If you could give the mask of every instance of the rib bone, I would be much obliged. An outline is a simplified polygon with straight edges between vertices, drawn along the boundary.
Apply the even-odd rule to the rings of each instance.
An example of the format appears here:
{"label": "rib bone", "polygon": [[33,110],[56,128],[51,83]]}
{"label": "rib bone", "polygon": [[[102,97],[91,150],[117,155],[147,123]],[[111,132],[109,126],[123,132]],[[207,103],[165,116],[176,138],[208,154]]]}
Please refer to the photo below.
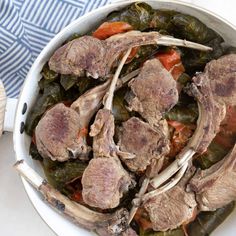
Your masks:
{"label": "rib bone", "polygon": [[201,153],[205,151],[219,130],[220,124],[225,116],[225,105],[236,105],[235,95],[236,91],[236,76],[235,72],[236,58],[236,54],[231,54],[222,57],[216,60],[213,60],[206,65],[204,72],[197,75],[193,78],[193,83],[188,88],[187,92],[197,100],[199,111],[199,117],[197,123],[197,128],[194,133],[187,146],[182,151],[174,162],[161,173],[150,181],[151,185],[156,188],[166,181],[172,176],[186,163],[192,158],[195,153]]}
{"label": "rib bone", "polygon": [[96,212],[89,209],[84,206],[70,200],[65,196],[48,184],[46,180],[39,176],[31,167],[26,164],[24,160],[16,162],[14,166],[21,176],[22,176],[38,191],[42,194],[46,202],[56,210],[67,217],[72,221],[80,226],[90,230],[99,231],[103,228],[105,232],[109,235],[117,235],[124,231],[128,228],[127,223],[127,212],[125,209],[121,209],[113,213],[109,214],[105,214]]}
{"label": "rib bone", "polygon": [[71,41],[59,48],[49,60],[49,65],[51,69],[61,74],[73,74],[79,76],[86,74],[88,74],[96,79],[100,77],[105,78],[109,75],[112,67],[114,66],[114,62],[118,59],[121,54],[125,52],[130,48],[145,45],[155,45],[178,46],[190,48],[198,50],[207,51],[212,50],[212,48],[192,42],[180,39],[176,39],[169,36],[164,36],[155,31],[151,32],[130,31],[128,32],[112,36],[105,40],[100,40],[91,36],[84,36]]}

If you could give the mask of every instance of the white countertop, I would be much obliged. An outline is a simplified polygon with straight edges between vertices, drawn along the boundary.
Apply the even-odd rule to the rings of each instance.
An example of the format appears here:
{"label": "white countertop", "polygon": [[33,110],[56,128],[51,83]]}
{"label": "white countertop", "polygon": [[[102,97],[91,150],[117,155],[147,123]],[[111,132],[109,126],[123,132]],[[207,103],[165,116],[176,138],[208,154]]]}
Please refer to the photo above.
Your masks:
{"label": "white countertop", "polygon": [[5,133],[2,137],[0,143],[0,185],[0,223],[0,235],[3,236],[56,236],[40,217],[33,207],[27,196],[20,178],[19,176],[13,168],[13,164],[15,163],[14,152],[12,146],[12,133]]}
{"label": "white countertop", "polygon": [[[25,192],[21,181],[17,173],[13,169],[12,167],[15,161],[12,145],[12,134],[6,132],[1,139],[0,144],[0,193],[0,220],[1,224],[0,231],[0,235],[9,236],[56,236],[40,217],[35,210],[29,200]],[[232,23],[236,25],[236,16],[235,12],[236,6],[236,1],[232,0],[186,0],[186,2],[192,2],[213,11],[227,19]],[[224,226],[233,227],[235,219],[236,211],[232,216],[228,218]],[[221,225],[214,235],[222,235],[222,227]],[[234,236],[230,234],[229,236]]]}

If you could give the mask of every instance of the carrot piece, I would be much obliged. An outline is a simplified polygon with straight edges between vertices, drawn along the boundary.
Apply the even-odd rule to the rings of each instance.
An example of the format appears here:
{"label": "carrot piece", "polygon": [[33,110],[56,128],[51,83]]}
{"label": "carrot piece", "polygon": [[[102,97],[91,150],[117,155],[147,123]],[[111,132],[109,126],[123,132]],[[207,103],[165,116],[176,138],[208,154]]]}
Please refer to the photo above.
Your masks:
{"label": "carrot piece", "polygon": [[86,137],[88,133],[88,129],[84,127],[85,128],[81,128],[78,133],[78,138],[85,137]]}
{"label": "carrot piece", "polygon": [[179,122],[177,121],[172,120],[168,121],[168,123],[170,126],[174,128],[174,132],[172,137],[171,140],[170,151],[168,156],[170,157],[174,157],[184,148],[187,143],[189,139],[192,135],[195,128],[195,126],[193,125],[186,125]]}
{"label": "carrot piece", "polygon": [[185,71],[184,67],[182,64],[180,55],[176,50],[172,49],[168,50],[170,51],[164,53],[160,53],[156,54],[156,58],[158,58],[165,68],[169,71],[170,71],[174,79],[177,80],[181,74]]}
{"label": "carrot piece", "polygon": [[143,208],[139,208],[136,213],[134,217],[134,218],[140,226],[144,231],[151,229],[152,229],[152,224],[150,220],[149,221],[148,216],[147,214]]}
{"label": "carrot piece", "polygon": [[82,192],[80,191],[78,191],[74,193],[73,194],[71,197],[72,200],[77,202],[82,203],[83,201]]}
{"label": "carrot piece", "polygon": [[132,49],[126,61],[126,63],[127,63],[131,62],[136,55],[140,47],[139,46],[137,47],[132,48]]}
{"label": "carrot piece", "polygon": [[131,30],[134,28],[131,25],[126,22],[105,22],[99,26],[97,30],[93,33],[93,37],[100,39],[105,39],[113,35],[120,33],[126,32]]}
{"label": "carrot piece", "polygon": [[178,79],[180,76],[185,70],[184,65],[183,67],[182,63],[180,63],[176,65],[171,69],[171,73],[174,79],[177,80],[178,80]]}

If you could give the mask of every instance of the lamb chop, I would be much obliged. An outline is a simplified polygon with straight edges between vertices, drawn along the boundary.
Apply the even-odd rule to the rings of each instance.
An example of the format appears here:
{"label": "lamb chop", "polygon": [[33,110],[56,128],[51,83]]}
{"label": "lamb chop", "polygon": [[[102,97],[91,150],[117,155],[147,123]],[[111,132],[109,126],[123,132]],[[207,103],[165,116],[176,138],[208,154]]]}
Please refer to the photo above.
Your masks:
{"label": "lamb chop", "polygon": [[224,206],[225,205],[236,199],[236,180],[235,182],[236,176],[236,143],[234,148],[221,161],[215,164],[208,169],[204,170],[198,170],[197,172],[191,180],[189,184],[190,189],[195,192],[199,210],[204,211],[213,211]]}
{"label": "lamb chop", "polygon": [[76,224],[86,229],[95,231],[101,236],[109,235],[110,236],[115,236],[119,235],[124,236],[137,236],[129,227],[127,223],[128,213],[126,209],[122,208],[113,213],[105,214],[94,211],[69,199],[65,196],[55,189],[36,173],[31,167],[26,164],[24,160],[21,160],[16,163],[14,167],[34,188],[41,193],[45,201],[49,203],[50,206]]}
{"label": "lamb chop", "polygon": [[[146,61],[140,71],[139,75],[129,83],[131,91],[127,99],[130,109],[137,111],[145,118],[153,129],[157,132],[162,133],[157,143],[154,138],[148,140],[151,145],[151,150],[152,155],[145,150],[146,148],[150,148],[147,144],[145,147],[144,152],[139,152],[140,146],[137,151],[141,154],[132,160],[126,160],[125,163],[135,163],[147,167],[147,163],[151,165],[146,173],[146,178],[143,182],[139,192],[133,202],[133,208],[131,209],[129,221],[130,222],[135,214],[136,211],[140,205],[142,200],[141,200],[147,189],[149,184],[150,178],[157,175],[162,166],[163,159],[162,157],[167,153],[168,149],[166,139],[163,137],[168,137],[165,131],[162,118],[163,113],[172,108],[178,101],[178,93],[177,84],[170,73],[167,71],[158,59],[153,59]],[[130,141],[133,134],[128,134],[128,140],[124,141],[125,150],[132,151],[136,148]],[[139,138],[142,142],[141,132],[144,133],[144,129],[140,132],[137,130],[139,132],[139,136],[133,135],[134,143],[138,144]],[[163,145],[163,150],[159,149]],[[160,158],[158,163],[156,159]],[[156,149],[158,153],[154,153]],[[132,130],[138,129],[136,127]],[[144,156],[141,159],[140,156]]]}
{"label": "lamb chop", "polygon": [[221,122],[225,116],[225,105],[236,105],[236,54],[230,54],[208,63],[205,68],[204,72],[197,75],[193,78],[193,82],[187,90],[189,94],[195,97],[198,102],[199,110],[198,126],[188,144],[179,155],[175,161],[156,177],[151,180],[150,184],[155,188],[157,188],[172,176],[180,169],[185,166],[195,153],[201,153],[205,151],[217,133]]}
{"label": "lamb chop", "polygon": [[84,137],[78,135],[82,127],[80,124],[80,116],[72,109],[68,107],[61,103],[59,103],[49,110],[45,114],[38,124],[35,131],[35,135],[37,148],[42,157],[46,158],[50,158],[53,160],[61,161],[65,161],[71,158],[77,158],[79,155],[81,159],[85,159],[89,151],[89,147],[82,140]]}
{"label": "lamb chop", "polygon": [[[121,131],[119,136],[119,141],[118,145],[119,145],[121,151],[132,153],[136,156],[131,159],[124,159],[123,161],[130,170],[134,172],[141,172],[145,171],[147,167],[151,164],[154,159],[161,162],[160,158],[166,155],[169,151],[169,142],[167,138],[163,133],[162,130],[152,128],[149,124],[142,121],[139,118],[133,117],[127,121],[123,123]],[[161,163],[159,165],[159,170],[162,166]]]}
{"label": "lamb chop", "polygon": [[113,138],[115,125],[114,122],[114,118],[111,111],[113,96],[118,77],[123,66],[131,50],[128,51],[123,58],[115,74],[104,102],[104,108],[100,109],[97,114],[94,123],[91,127],[90,135],[93,137],[93,146],[94,158],[90,161],[88,166],[85,170],[82,177],[82,184],[83,188],[82,193],[83,199],[86,204],[103,209],[108,209],[118,207],[120,199],[123,195],[123,193],[127,192],[129,188],[134,186],[134,181],[130,175],[122,166],[118,157],[121,155],[126,158],[130,158],[134,157],[128,153],[121,152],[114,142]]}
{"label": "lamb chop", "polygon": [[143,45],[154,44],[170,46],[171,45],[186,47],[205,51],[212,50],[209,47],[184,40],[176,39],[169,36],[165,36],[161,35],[157,32],[149,32],[131,31],[129,32],[115,35],[105,40],[100,40],[90,36],[84,36],[69,42],[57,50],[49,60],[49,65],[50,69],[61,74],[71,74],[79,76],[86,74],[96,79],[100,77],[104,78],[108,76],[112,67],[119,56],[130,48]]}
{"label": "lamb chop", "polygon": [[159,122],[162,118],[162,114],[172,108],[178,101],[178,95],[177,84],[170,73],[167,71],[158,59],[153,59],[145,62],[144,66],[141,68],[141,72],[136,78],[129,82],[129,86],[131,89],[131,93],[127,100],[130,109],[138,112],[153,126],[159,127]]}
{"label": "lamb chop", "polygon": [[195,171],[195,167],[190,167],[187,171],[183,179],[175,186],[167,191],[160,194],[146,194],[142,207],[146,210],[149,216],[152,223],[152,228],[157,231],[162,231],[171,230],[176,228],[183,224],[185,224],[190,221],[196,216],[197,212],[197,205],[193,191],[186,191],[186,186],[190,179],[193,175]]}

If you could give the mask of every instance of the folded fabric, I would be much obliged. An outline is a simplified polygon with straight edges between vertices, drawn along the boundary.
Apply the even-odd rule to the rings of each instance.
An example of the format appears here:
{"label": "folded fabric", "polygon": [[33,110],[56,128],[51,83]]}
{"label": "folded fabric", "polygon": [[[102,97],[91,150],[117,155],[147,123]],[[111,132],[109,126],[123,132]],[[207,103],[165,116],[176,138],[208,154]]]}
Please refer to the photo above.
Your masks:
{"label": "folded fabric", "polygon": [[3,81],[8,97],[17,97],[29,69],[37,56],[52,37],[72,21],[95,8],[106,4],[111,0],[0,0],[0,79]]}

